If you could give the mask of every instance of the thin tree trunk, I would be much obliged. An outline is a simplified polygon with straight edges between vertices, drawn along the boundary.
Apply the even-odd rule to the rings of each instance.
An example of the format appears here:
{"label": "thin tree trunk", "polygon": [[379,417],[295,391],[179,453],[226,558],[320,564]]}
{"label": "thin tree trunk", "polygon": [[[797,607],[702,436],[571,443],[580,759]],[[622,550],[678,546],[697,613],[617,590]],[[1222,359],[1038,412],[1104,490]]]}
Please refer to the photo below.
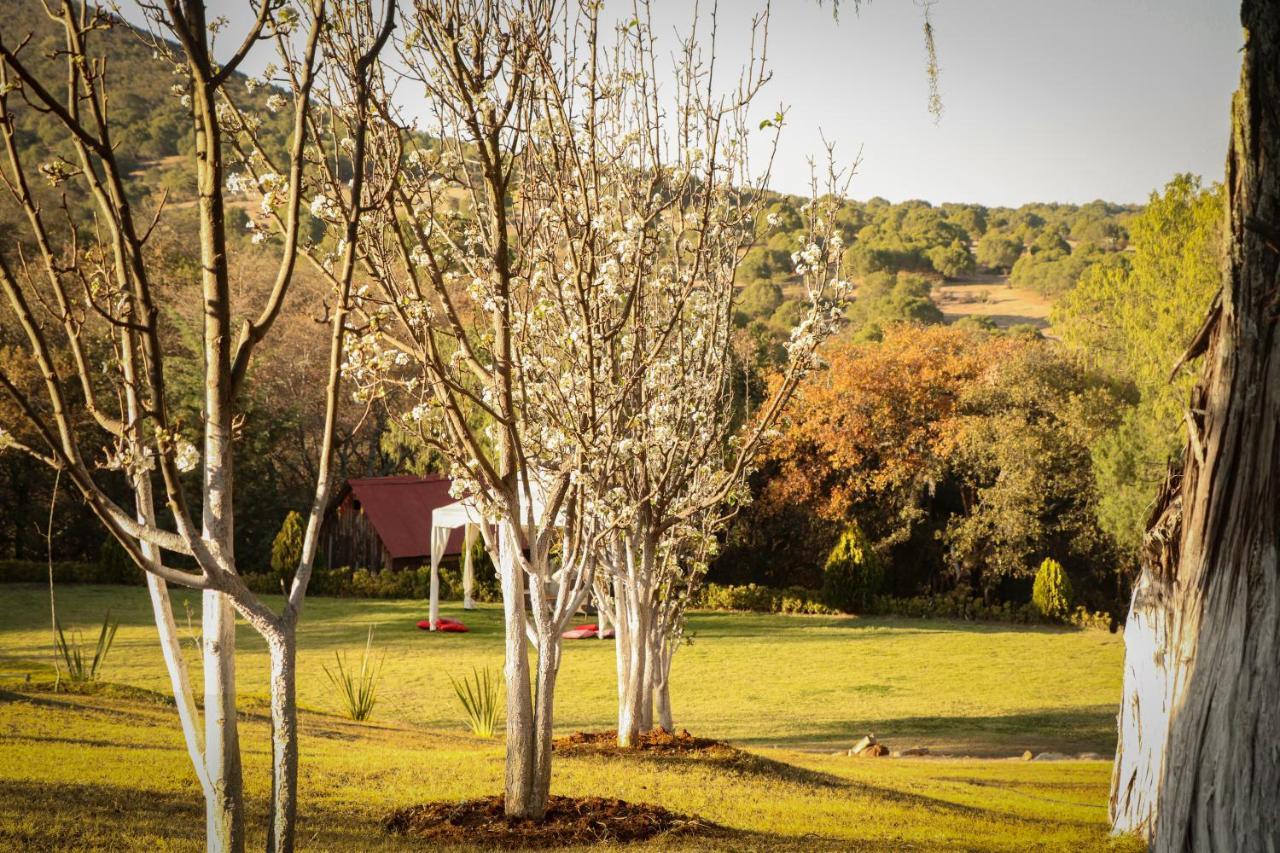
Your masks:
{"label": "thin tree trunk", "polygon": [[553,631],[540,636],[536,686],[535,709],[534,777],[529,805],[528,816],[537,819],[544,818],[549,803],[553,738],[554,696],[560,660],[560,637]]}
{"label": "thin tree trunk", "polygon": [[205,766],[211,789],[211,798],[207,805],[207,850],[212,851],[238,853],[244,849],[243,787],[236,714],[235,673],[235,612],[227,596],[214,591],[204,591],[203,599],[204,687],[205,733]]}
{"label": "thin tree trunk", "polygon": [[646,673],[649,614],[643,602],[644,597],[637,589],[635,583],[627,583],[624,592],[626,601],[625,616],[627,621],[626,680],[619,721],[618,742],[619,747],[631,747],[635,745],[641,732],[643,714],[642,703],[646,695],[647,677]]}
{"label": "thin tree trunk", "polygon": [[296,698],[296,635],[291,627],[284,627],[278,635],[269,638],[271,682],[272,752],[273,757],[271,815],[272,823],[268,840],[268,850],[272,853],[292,853],[297,813],[297,788],[298,742]]}
{"label": "thin tree trunk", "polygon": [[535,737],[526,629],[523,571],[519,563],[520,540],[510,521],[499,524],[500,531],[499,566],[503,597],[505,640],[505,674],[507,701],[506,742],[505,812],[510,817],[528,817],[531,813],[535,765],[534,749]]}
{"label": "thin tree trunk", "polygon": [[670,668],[675,650],[675,645],[671,638],[664,633],[659,639],[659,648],[656,665],[654,669],[655,675],[653,682],[653,700],[657,725],[667,733],[675,732],[669,687]]}
{"label": "thin tree trunk", "polygon": [[[1152,673],[1151,657],[1168,667],[1170,717],[1162,751],[1151,744],[1161,733],[1122,740],[1117,767],[1136,767],[1116,782],[1161,780],[1143,797],[1154,802],[1155,822],[1131,827],[1149,833],[1155,850],[1280,850],[1280,642],[1280,434],[1280,350],[1276,335],[1277,297],[1280,292],[1280,20],[1280,5],[1273,0],[1244,0],[1241,13],[1246,35],[1241,84],[1233,105],[1231,142],[1226,179],[1230,203],[1228,245],[1222,294],[1190,354],[1207,351],[1203,371],[1191,401],[1191,428],[1180,471],[1163,496],[1160,515],[1174,514],[1176,537],[1142,570],[1157,581],[1169,580],[1168,631],[1160,657],[1142,649],[1142,630],[1126,641],[1127,663],[1140,673]],[[1149,676],[1139,693],[1143,701],[1159,701],[1163,684]],[[1112,791],[1123,805],[1126,790]]]}

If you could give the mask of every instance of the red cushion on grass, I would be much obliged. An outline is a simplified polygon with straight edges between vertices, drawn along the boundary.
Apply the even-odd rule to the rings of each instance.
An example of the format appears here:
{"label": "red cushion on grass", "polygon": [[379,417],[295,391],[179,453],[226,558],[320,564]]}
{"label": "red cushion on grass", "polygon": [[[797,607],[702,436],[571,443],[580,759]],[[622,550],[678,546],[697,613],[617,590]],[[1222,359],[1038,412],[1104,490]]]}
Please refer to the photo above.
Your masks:
{"label": "red cushion on grass", "polygon": [[[436,625],[436,631],[443,632],[464,633],[470,631],[463,623],[450,619],[438,619]],[[424,630],[431,630],[431,624],[429,620],[422,620],[417,623],[418,628]]]}
{"label": "red cushion on grass", "polygon": [[581,639],[592,638],[596,636],[596,632],[593,625],[589,628],[576,628],[562,633],[562,638],[567,639]]}
{"label": "red cushion on grass", "polygon": [[607,629],[598,635],[602,639],[614,639],[616,635],[614,629]]}
{"label": "red cushion on grass", "polygon": [[597,624],[585,624],[583,625],[575,626],[574,630],[586,630],[594,632],[599,630]]}

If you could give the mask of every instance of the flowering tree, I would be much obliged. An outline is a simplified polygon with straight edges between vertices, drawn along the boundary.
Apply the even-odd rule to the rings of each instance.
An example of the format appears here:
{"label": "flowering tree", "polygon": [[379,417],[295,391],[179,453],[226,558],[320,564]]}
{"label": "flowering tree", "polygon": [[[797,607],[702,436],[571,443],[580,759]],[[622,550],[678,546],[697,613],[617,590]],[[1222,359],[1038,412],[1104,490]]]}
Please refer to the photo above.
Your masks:
{"label": "flowering tree", "polygon": [[[244,808],[236,718],[234,618],[237,611],[265,637],[271,657],[273,764],[271,850],[292,850],[296,797],[297,748],[294,694],[295,631],[311,571],[320,518],[330,490],[329,469],[355,251],[351,239],[340,246],[331,316],[331,353],[318,481],[299,563],[279,614],[246,588],[236,569],[232,500],[234,424],[254,353],[272,330],[294,281],[300,242],[301,204],[326,143],[349,134],[354,144],[328,146],[351,178],[337,207],[351,236],[366,199],[363,184],[367,110],[318,116],[317,102],[332,104],[354,91],[357,103],[367,102],[371,67],[390,33],[392,17],[371,28],[365,11],[320,0],[299,7],[264,1],[242,41],[224,63],[214,61],[216,37],[228,21],[211,17],[200,0],[142,6],[154,31],[142,35],[175,76],[174,93],[190,111],[195,144],[191,160],[199,195],[199,299],[203,309],[203,411],[200,425],[183,424],[176,416],[167,381],[175,359],[165,347],[166,319],[161,289],[192,287],[165,282],[165,270],[148,241],[166,212],[166,196],[137,199],[116,155],[105,58],[93,49],[98,32],[121,24],[98,9],[66,0],[52,13],[65,35],[65,90],[60,94],[31,70],[22,43],[0,42],[0,132],[8,159],[2,180],[26,217],[28,251],[0,253],[0,287],[42,378],[41,395],[30,394],[2,372],[0,382],[40,441],[28,444],[9,437],[4,444],[43,461],[69,477],[109,532],[148,575],[148,587],[189,753],[206,797],[208,848],[239,851],[244,845]],[[278,268],[261,305],[236,323],[230,284],[226,154],[231,140],[253,133],[257,123],[237,107],[236,68],[262,43],[274,43],[280,63],[261,84],[277,87],[265,106],[292,115],[282,173],[259,183],[262,214],[278,225]],[[173,621],[167,583],[203,590],[204,732]],[[51,151],[52,158],[34,168],[17,142],[23,107],[53,116],[64,129],[69,158]],[[30,182],[37,172],[55,186],[79,186],[92,201],[91,219],[78,220],[64,197],[58,218],[37,201]],[[100,449],[85,447],[72,426],[73,412],[83,406],[108,442]],[[133,493],[132,509],[116,503],[103,483],[108,471],[123,472]],[[192,511],[186,472],[200,471],[199,517]],[[196,568],[176,568],[166,554],[182,556]],[[157,487],[169,522],[162,523],[156,500]]]}

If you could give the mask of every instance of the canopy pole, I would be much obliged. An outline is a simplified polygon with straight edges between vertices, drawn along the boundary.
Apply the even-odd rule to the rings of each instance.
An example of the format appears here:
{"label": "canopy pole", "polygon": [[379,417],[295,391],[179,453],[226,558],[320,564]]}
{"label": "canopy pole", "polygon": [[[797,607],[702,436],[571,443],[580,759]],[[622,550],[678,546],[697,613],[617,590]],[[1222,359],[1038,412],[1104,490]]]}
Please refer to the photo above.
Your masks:
{"label": "canopy pole", "polygon": [[[439,618],[439,582],[438,567],[444,551],[447,546],[448,529],[432,527],[430,543],[431,551],[430,560],[431,568],[430,587],[429,624],[431,632],[437,630]],[[442,529],[445,534],[442,538],[441,534]]]}

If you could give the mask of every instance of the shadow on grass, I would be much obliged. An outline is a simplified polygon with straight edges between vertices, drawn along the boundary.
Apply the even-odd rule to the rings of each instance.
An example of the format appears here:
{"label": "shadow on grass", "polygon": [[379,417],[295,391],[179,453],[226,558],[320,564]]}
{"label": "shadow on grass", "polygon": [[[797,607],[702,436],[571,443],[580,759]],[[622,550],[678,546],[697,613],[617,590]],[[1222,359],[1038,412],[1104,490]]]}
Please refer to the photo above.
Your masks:
{"label": "shadow on grass", "polygon": [[[1012,632],[1051,635],[1074,634],[1087,629],[1070,626],[938,618],[934,619],[887,616],[831,616],[714,611],[695,611],[690,614],[690,627],[695,636],[703,638],[730,637],[748,637],[758,639],[767,632],[771,642],[809,642],[813,637],[803,630],[790,633],[777,631],[779,621],[785,621],[788,629],[842,630],[841,639],[869,639],[883,640],[887,634],[902,635],[922,635],[942,633],[957,633],[994,635]],[[766,621],[772,628],[763,627]]]}
{"label": "shadow on grass", "polygon": [[1045,710],[1018,714],[979,716],[918,716],[887,719],[857,719],[820,729],[807,729],[803,735],[783,740],[776,738],[746,738],[736,741],[749,746],[780,746],[804,749],[848,745],[870,731],[895,748],[910,746],[913,739],[952,739],[973,744],[978,751],[964,754],[981,755],[1006,755],[1026,749],[1046,749],[1061,747],[1060,751],[1092,751],[1108,754],[1116,747],[1116,708],[1109,704],[1076,710]]}

